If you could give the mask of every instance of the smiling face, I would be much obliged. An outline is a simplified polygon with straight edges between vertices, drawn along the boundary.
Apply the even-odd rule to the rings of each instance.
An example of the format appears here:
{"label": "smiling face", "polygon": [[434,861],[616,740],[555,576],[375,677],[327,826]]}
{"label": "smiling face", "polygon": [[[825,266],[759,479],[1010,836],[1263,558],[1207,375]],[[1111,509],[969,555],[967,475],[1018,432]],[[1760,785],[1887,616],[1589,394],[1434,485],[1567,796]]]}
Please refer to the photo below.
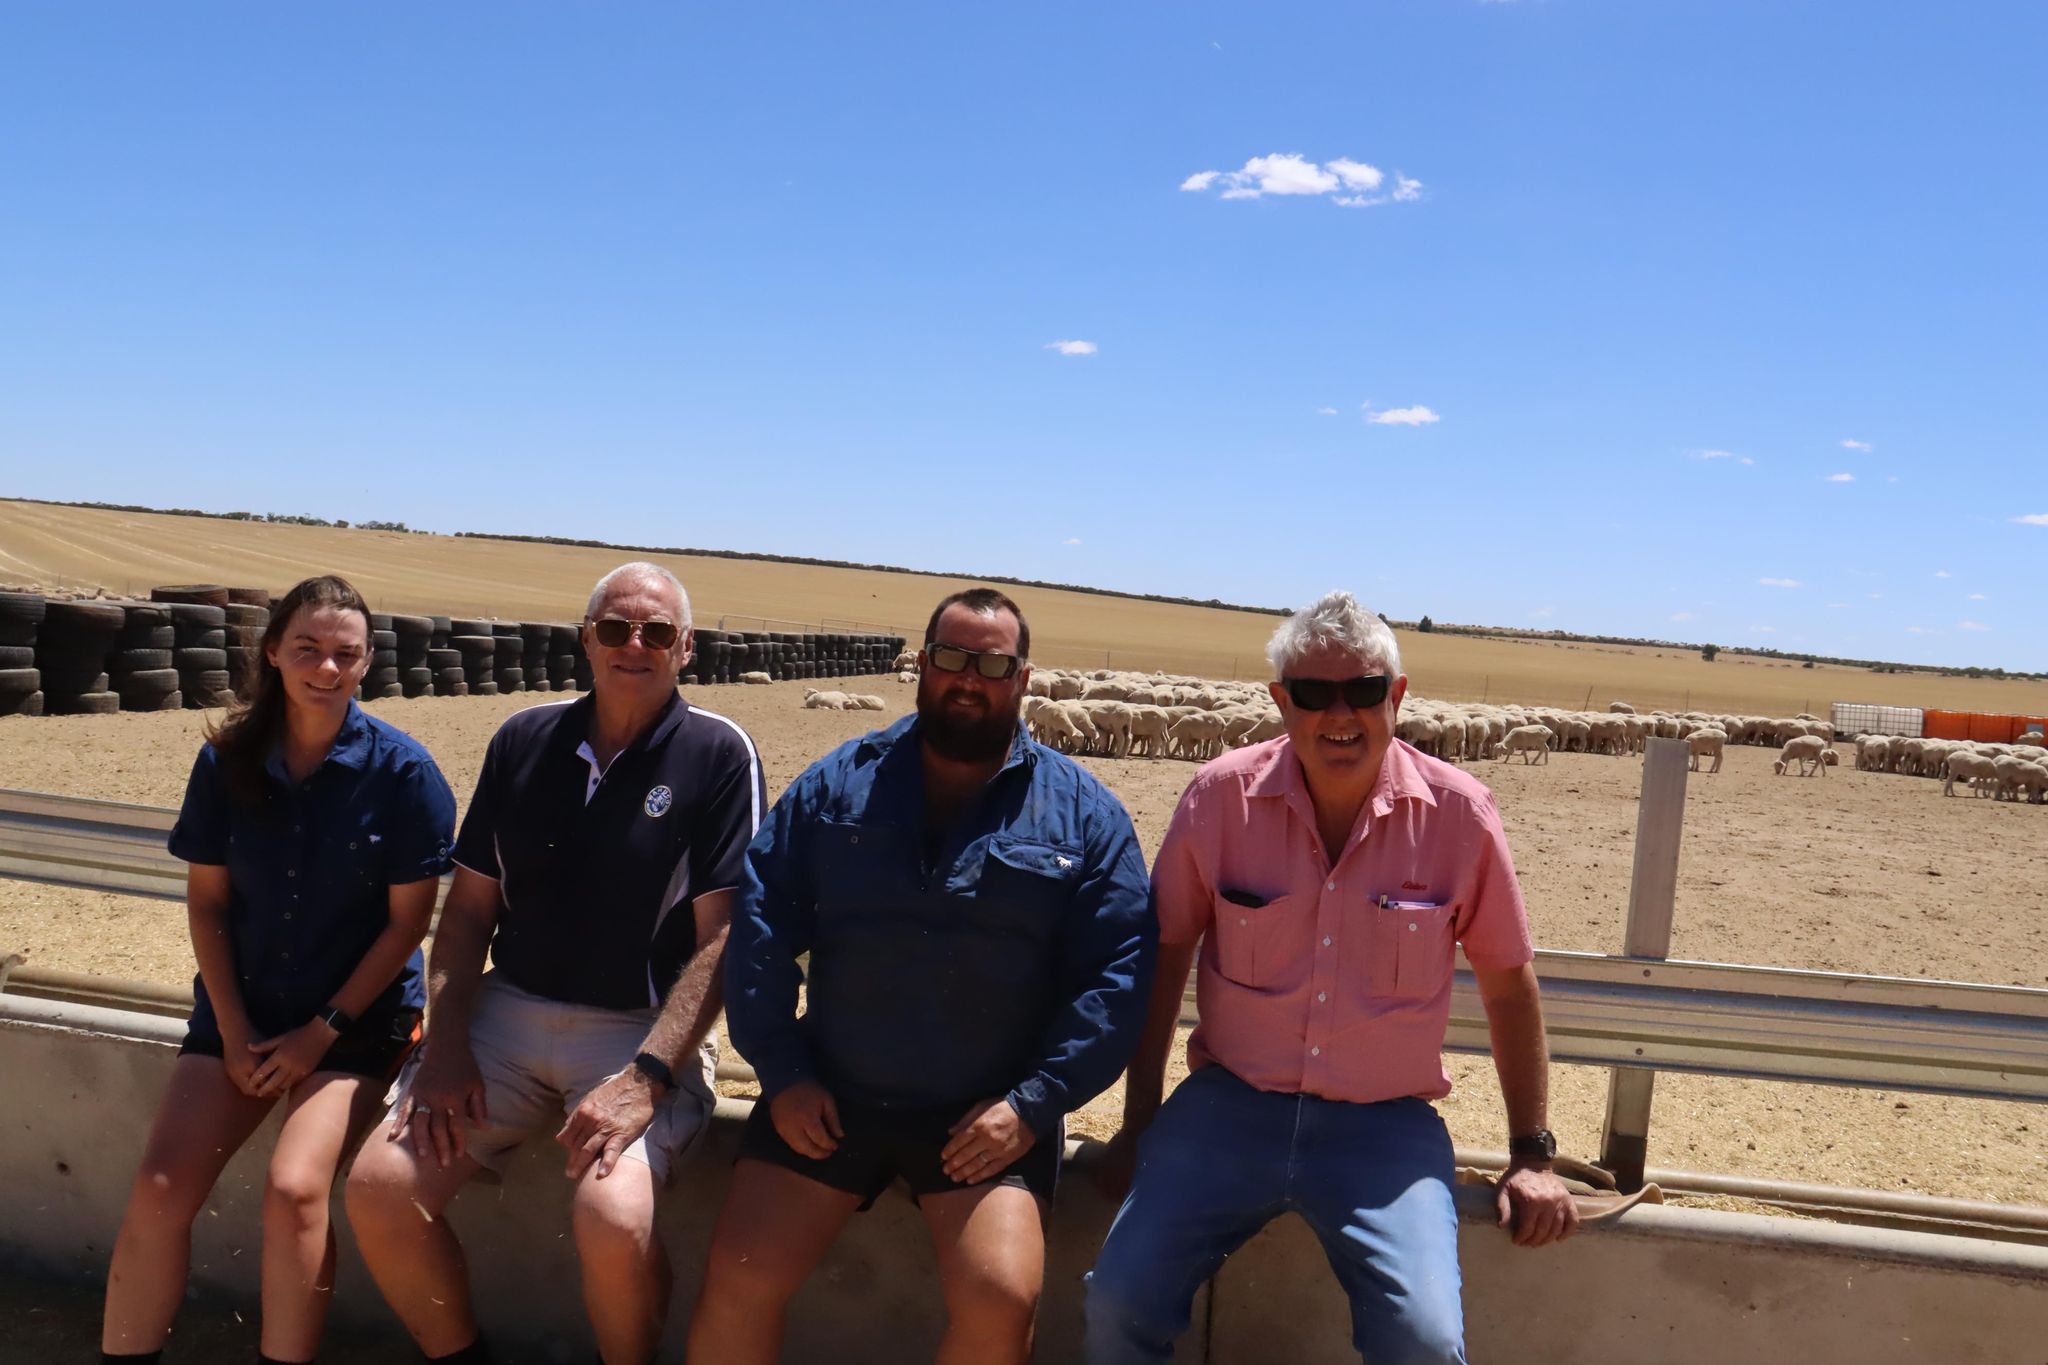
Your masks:
{"label": "smiling face", "polygon": [[[694,651],[694,630],[683,630],[668,650],[650,648],[638,630],[621,646],[607,647],[599,643],[588,621],[582,628],[582,641],[592,669],[592,688],[601,702],[616,701],[634,705],[658,705],[675,691],[679,673]],[[680,624],[683,618],[680,599],[674,587],[661,578],[627,576],[610,584],[588,620],[593,621],[609,617],[631,621],[662,621]]]}
{"label": "smiling face", "polygon": [[[972,662],[960,673],[947,673],[929,665],[928,649],[920,653],[917,707],[926,743],[941,757],[962,762],[987,762],[1006,755],[1013,740],[1030,670],[1022,662],[1007,680],[982,677]],[[1019,654],[1018,618],[1006,611],[983,613],[956,602],[941,615],[932,641],[979,653]]]}
{"label": "smiling face", "polygon": [[[1380,764],[1392,742],[1394,724],[1407,683],[1405,675],[1395,679],[1382,703],[1362,710],[1354,709],[1339,695],[1328,708],[1317,712],[1296,706],[1280,681],[1269,684],[1290,740],[1312,791],[1345,791],[1368,784],[1377,775]],[[1341,646],[1325,645],[1310,651],[1287,667],[1287,676],[1336,682],[1385,671],[1383,664],[1362,658]]]}
{"label": "smiling face", "polygon": [[343,606],[307,605],[295,611],[274,643],[265,645],[265,657],[280,673],[287,706],[325,714],[345,711],[370,665],[370,636],[368,619],[360,612]]}

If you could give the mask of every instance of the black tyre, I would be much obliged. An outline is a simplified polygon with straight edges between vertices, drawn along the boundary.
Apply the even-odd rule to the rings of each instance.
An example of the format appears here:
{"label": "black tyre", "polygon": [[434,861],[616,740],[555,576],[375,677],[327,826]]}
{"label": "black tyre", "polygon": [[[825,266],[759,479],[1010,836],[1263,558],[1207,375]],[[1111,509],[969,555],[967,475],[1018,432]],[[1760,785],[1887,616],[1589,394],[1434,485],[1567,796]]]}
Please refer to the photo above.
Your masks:
{"label": "black tyre", "polygon": [[231,604],[224,609],[226,626],[232,631],[253,631],[260,635],[268,627],[270,614],[267,608]]}
{"label": "black tyre", "polygon": [[225,585],[168,585],[152,589],[150,596],[152,601],[169,603],[200,604],[218,608],[224,608],[231,600],[229,590]]}
{"label": "black tyre", "polygon": [[370,657],[370,664],[373,669],[398,667],[399,661],[399,653],[395,648],[374,650]]}
{"label": "black tyre", "polygon": [[426,663],[428,667],[436,669],[459,668],[462,660],[461,652],[453,648],[434,648],[426,651]]}
{"label": "black tyre", "polygon": [[480,659],[495,659],[496,653],[495,638],[487,634],[481,635],[458,634],[450,638],[451,649],[466,661]]}
{"label": "black tyre", "polygon": [[141,672],[161,670],[173,670],[175,666],[174,650],[169,649],[126,648],[117,650],[110,658],[110,672],[131,675]]}
{"label": "black tyre", "polygon": [[41,673],[33,667],[17,667],[0,670],[0,698],[20,696],[41,690]]}
{"label": "black tyre", "polygon": [[382,689],[399,685],[401,681],[398,668],[393,667],[371,668],[364,680],[364,687],[374,693]]}
{"label": "black tyre", "polygon": [[40,669],[42,688],[46,693],[72,696],[106,691],[110,683],[110,676],[104,672],[90,672],[67,668],[54,668],[47,665]]}
{"label": "black tyre", "polygon": [[434,670],[422,667],[400,669],[399,681],[409,687],[417,686],[423,688],[430,687],[434,680]]}
{"label": "black tyre", "polygon": [[402,684],[394,682],[372,689],[369,695],[371,700],[380,700],[403,697],[405,695]]}
{"label": "black tyre", "polygon": [[498,694],[498,687],[494,681],[486,681],[479,683],[469,683],[469,694],[477,696],[494,696]]}
{"label": "black tyre", "polygon": [[181,634],[196,630],[209,630],[225,626],[226,616],[224,607],[215,605],[172,602],[167,607],[172,624],[179,628]]}
{"label": "black tyre", "polygon": [[179,670],[187,692],[197,691],[202,694],[225,693],[231,691],[231,681],[226,668],[214,669]]}
{"label": "black tyre", "polygon": [[390,632],[392,628],[392,617],[389,613],[371,612],[368,618],[372,632]]}
{"label": "black tyre", "polygon": [[163,624],[138,626],[131,615],[130,623],[116,635],[116,647],[126,649],[170,649],[175,646],[177,633],[174,627],[167,622]]}
{"label": "black tyre", "polygon": [[45,710],[50,715],[102,715],[118,713],[120,707],[120,697],[106,690],[68,695],[45,693]]}
{"label": "black tyre", "polygon": [[33,668],[35,650],[32,646],[24,645],[0,645],[0,671]]}
{"label": "black tyre", "polygon": [[452,636],[489,636],[493,634],[491,622],[480,618],[450,618],[449,631]]}
{"label": "black tyre", "polygon": [[0,716],[16,715],[27,716],[39,716],[45,713],[45,695],[40,691],[22,694],[8,694],[0,693]]}
{"label": "black tyre", "polygon": [[272,607],[273,597],[269,590],[261,588],[245,587],[228,587],[228,604],[262,608],[267,612]]}
{"label": "black tyre", "polygon": [[435,629],[434,619],[426,616],[393,614],[391,618],[391,629],[402,639],[425,639],[431,637]]}
{"label": "black tyre", "polygon": [[514,621],[494,620],[490,622],[492,635],[503,638],[518,638],[519,632],[519,623]]}
{"label": "black tyre", "polygon": [[435,684],[434,693],[437,697],[463,697],[468,695],[468,688],[466,683],[460,680],[450,681],[437,680]]}
{"label": "black tyre", "polygon": [[35,594],[12,592],[0,592],[0,625],[24,625],[32,627],[40,624],[45,617],[46,607],[45,599]]}
{"label": "black tyre", "polygon": [[500,693],[513,693],[525,691],[524,670],[516,667],[501,667],[496,670],[495,679]]}
{"label": "black tyre", "polygon": [[398,642],[397,633],[388,628],[373,629],[370,642],[373,650],[387,650],[396,649]]}
{"label": "black tyre", "polygon": [[229,655],[225,648],[182,647],[174,651],[175,667],[182,672],[205,670],[226,670]]}

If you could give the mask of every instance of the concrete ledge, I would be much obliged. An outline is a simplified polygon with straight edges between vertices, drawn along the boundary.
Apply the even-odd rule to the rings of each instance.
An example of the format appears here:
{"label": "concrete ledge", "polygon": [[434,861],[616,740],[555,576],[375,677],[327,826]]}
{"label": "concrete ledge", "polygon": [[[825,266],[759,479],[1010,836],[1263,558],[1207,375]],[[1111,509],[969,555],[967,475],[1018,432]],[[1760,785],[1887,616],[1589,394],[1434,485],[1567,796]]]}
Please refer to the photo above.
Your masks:
{"label": "concrete ledge", "polygon": [[[1494,1227],[1483,1190],[1460,1191],[1468,1332],[1473,1359],[1688,1365],[1737,1360],[2011,1362],[2036,1360],[2048,1335],[2048,1250],[2030,1246],[1776,1218],[1640,1205],[1617,1224],[1540,1253],[1517,1250]],[[100,1278],[181,1027],[176,1021],[83,1006],[0,997],[0,1165],[9,1198],[0,1202],[0,1258],[70,1280]],[[560,1153],[544,1140],[524,1148],[500,1185],[468,1188],[450,1211],[469,1249],[485,1321],[512,1360],[554,1361],[586,1358]],[[863,1365],[928,1359],[942,1325],[934,1262],[921,1218],[906,1199],[890,1197],[854,1222],[791,1310],[788,1359]],[[1234,1364],[1353,1362],[1346,1307],[1307,1227],[1289,1217],[1268,1228],[1229,1261],[1201,1303],[1177,1361]],[[232,1161],[194,1235],[194,1285],[254,1305],[261,1187],[275,1121]],[[1039,1359],[1078,1360],[1081,1280],[1114,1213],[1086,1177],[1084,1152],[1063,1182],[1053,1217]],[[747,1104],[723,1100],[706,1144],[665,1200],[661,1224],[678,1276],[670,1358],[675,1358]],[[344,1233],[337,1324],[398,1335]]]}

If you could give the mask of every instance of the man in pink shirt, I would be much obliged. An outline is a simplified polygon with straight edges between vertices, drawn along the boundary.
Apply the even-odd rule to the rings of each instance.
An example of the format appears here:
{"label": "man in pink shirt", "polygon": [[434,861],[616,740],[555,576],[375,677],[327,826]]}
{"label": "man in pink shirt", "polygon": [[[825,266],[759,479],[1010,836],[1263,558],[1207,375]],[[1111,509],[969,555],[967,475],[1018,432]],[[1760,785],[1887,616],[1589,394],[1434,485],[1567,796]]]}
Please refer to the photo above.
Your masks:
{"label": "man in pink shirt", "polygon": [[[1520,1246],[1540,1246],[1571,1234],[1578,1214],[1550,1164],[1556,1145],[1546,1127],[1548,1060],[1526,916],[1498,813],[1484,784],[1392,736],[1406,683],[1392,631],[1347,593],[1336,592],[1289,618],[1268,646],[1286,735],[1208,763],[1184,793],[1153,870],[1161,946],[1149,1017],[1128,1077],[1123,1130],[1112,1144],[1108,1177],[1131,1185],[1088,1283],[1086,1352],[1090,1365],[1169,1360],[1199,1286],[1264,1223],[1293,1209],[1314,1229],[1352,1306],[1354,1344],[1368,1362],[1464,1363],[1451,1141],[1431,1102],[1450,1091],[1441,1056],[1458,943],[1473,966],[1487,1015],[1514,1159],[1500,1187],[1500,1217]],[[1198,941],[1200,1022],[1189,1043],[1190,1076],[1162,1107],[1163,1070]]]}

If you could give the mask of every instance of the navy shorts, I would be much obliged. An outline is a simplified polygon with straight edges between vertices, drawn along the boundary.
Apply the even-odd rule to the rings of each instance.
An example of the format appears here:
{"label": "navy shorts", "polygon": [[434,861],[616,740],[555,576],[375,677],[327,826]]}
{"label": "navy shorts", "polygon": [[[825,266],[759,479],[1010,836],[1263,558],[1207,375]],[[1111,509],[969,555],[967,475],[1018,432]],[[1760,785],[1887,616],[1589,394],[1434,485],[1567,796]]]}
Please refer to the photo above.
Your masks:
{"label": "navy shorts", "polygon": [[936,1108],[888,1108],[839,1102],[837,1107],[845,1135],[832,1155],[823,1159],[808,1158],[791,1148],[774,1128],[767,1099],[756,1102],[743,1133],[738,1157],[764,1161],[860,1198],[863,1211],[898,1177],[905,1181],[913,1198],[993,1184],[1022,1188],[1049,1204],[1054,1196],[1063,1155],[1064,1139],[1059,1134],[1039,1141],[991,1180],[958,1182],[944,1173],[941,1152],[951,1139],[948,1129],[972,1106],[972,1102]]}
{"label": "navy shorts", "polygon": [[[422,1013],[415,1008],[406,1007],[365,1017],[336,1039],[317,1067],[315,1072],[335,1072],[389,1083],[420,1037]],[[224,1056],[224,1042],[210,1018],[191,1020],[178,1055]]]}

